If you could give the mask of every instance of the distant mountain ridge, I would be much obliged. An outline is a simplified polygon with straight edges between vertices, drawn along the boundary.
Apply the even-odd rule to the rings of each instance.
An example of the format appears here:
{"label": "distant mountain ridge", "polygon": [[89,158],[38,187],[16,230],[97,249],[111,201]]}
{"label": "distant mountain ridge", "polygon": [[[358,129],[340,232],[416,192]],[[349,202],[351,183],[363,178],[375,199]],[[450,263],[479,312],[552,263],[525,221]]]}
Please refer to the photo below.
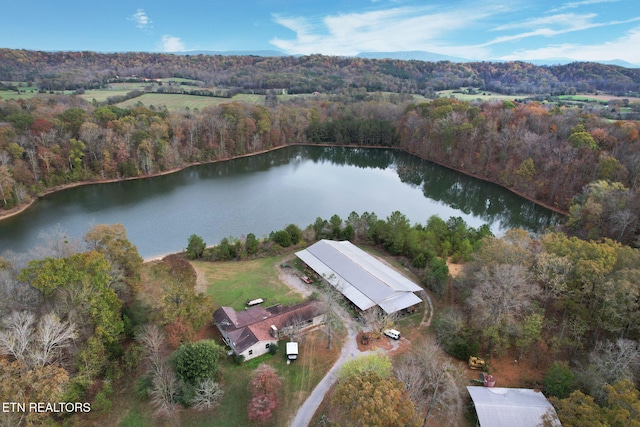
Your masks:
{"label": "distant mountain ridge", "polygon": [[233,56],[252,56],[269,57],[290,56],[282,51],[274,50],[243,50],[221,51],[196,50],[192,51],[175,52],[172,54],[179,55],[210,55]]}
{"label": "distant mountain ridge", "polygon": [[464,58],[446,55],[425,51],[398,51],[394,52],[361,52],[354,56],[358,57],[372,59],[387,59],[410,60],[419,60],[431,62],[445,61],[456,62],[472,62],[471,60]]}
{"label": "distant mountain ridge", "polygon": [[[360,52],[354,56],[371,59],[419,60],[431,62],[448,61],[457,63],[484,62],[460,57],[445,55],[427,51],[397,51],[393,52]],[[493,59],[485,62],[525,62],[541,66],[564,65],[576,62],[591,62],[609,65],[615,65],[627,68],[640,68],[640,64],[631,63],[620,59],[605,61],[581,61],[569,58],[546,58],[548,59],[528,60],[512,60],[508,61],[496,59]]]}

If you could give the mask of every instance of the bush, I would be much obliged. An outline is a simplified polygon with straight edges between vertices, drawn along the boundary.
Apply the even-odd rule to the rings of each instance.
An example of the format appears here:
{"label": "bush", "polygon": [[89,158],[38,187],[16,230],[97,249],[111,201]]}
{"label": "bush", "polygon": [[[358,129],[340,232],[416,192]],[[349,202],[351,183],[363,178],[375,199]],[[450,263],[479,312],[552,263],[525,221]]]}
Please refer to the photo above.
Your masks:
{"label": "bush", "polygon": [[276,344],[271,344],[269,348],[269,354],[271,355],[275,355],[277,353],[278,349],[278,345]]}
{"label": "bush", "polygon": [[150,393],[153,387],[153,382],[151,373],[140,377],[136,382],[134,388],[134,392],[137,398],[141,400],[146,400],[150,397]]}
{"label": "bush", "polygon": [[545,376],[544,381],[545,388],[548,396],[553,396],[562,399],[567,398],[576,387],[576,380],[575,376],[568,366],[566,362],[554,362],[550,367]]}
{"label": "bush", "polygon": [[283,230],[279,230],[279,231],[272,233],[270,237],[275,243],[284,248],[287,247],[291,246],[292,242],[291,240],[291,236],[287,231]]}
{"label": "bush", "polygon": [[195,385],[200,381],[208,378],[215,379],[218,373],[218,360],[223,351],[221,347],[212,340],[205,340],[194,343],[189,343],[181,345],[170,357],[170,362],[173,367],[178,378],[191,385]]}
{"label": "bush", "polygon": [[202,257],[205,249],[206,249],[206,244],[202,238],[203,237],[193,234],[188,238],[188,245],[186,249],[186,254],[189,259],[198,259]]}
{"label": "bush", "polygon": [[438,344],[449,354],[461,360],[466,360],[471,356],[478,356],[479,348],[479,343],[473,332],[466,324],[463,315],[454,309],[445,309],[434,321],[434,326]]}

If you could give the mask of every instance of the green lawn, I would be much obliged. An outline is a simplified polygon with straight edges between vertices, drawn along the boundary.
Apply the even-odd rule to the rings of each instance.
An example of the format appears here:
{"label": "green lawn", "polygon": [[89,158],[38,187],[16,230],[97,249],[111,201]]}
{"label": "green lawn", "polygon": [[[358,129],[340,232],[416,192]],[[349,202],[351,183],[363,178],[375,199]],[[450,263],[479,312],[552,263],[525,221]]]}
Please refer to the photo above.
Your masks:
{"label": "green lawn", "polygon": [[246,261],[218,262],[192,261],[192,265],[199,271],[204,273],[207,285],[207,292],[212,298],[216,307],[225,306],[230,306],[237,310],[244,310],[247,299],[264,298],[267,305],[279,303],[286,305],[302,302],[305,298],[290,289],[278,279],[278,266],[285,257],[278,256]]}
{"label": "green lawn", "polygon": [[476,94],[461,93],[457,93],[453,90],[444,90],[436,92],[440,97],[444,98],[448,98],[453,97],[460,100],[464,101],[468,101],[479,100],[485,101],[493,99],[500,100],[514,100],[521,99],[528,96],[524,95],[504,95],[488,91],[484,91],[478,90]]}

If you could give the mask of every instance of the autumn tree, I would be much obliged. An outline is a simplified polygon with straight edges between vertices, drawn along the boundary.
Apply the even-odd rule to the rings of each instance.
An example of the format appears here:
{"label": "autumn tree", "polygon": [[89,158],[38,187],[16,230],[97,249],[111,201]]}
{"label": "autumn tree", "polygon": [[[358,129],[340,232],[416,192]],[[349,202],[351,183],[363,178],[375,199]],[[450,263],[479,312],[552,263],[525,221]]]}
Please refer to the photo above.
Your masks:
{"label": "autumn tree", "polygon": [[119,294],[122,299],[131,299],[139,286],[140,278],[140,271],[142,267],[143,261],[138,252],[136,247],[128,240],[124,226],[121,224],[108,225],[104,224],[98,224],[85,234],[84,239],[89,250],[95,250],[104,255],[109,262],[112,268],[110,274],[112,281],[111,287]]}
{"label": "autumn tree", "polygon": [[330,400],[330,420],[341,425],[374,427],[379,426],[420,426],[412,401],[408,397],[404,385],[392,375],[382,376],[374,371],[367,371],[360,374],[347,376],[339,380]]}
{"label": "autumn tree", "polygon": [[108,260],[100,253],[96,251],[90,251],[72,255],[67,258],[48,258],[31,261],[28,267],[21,271],[19,279],[40,290],[47,300],[55,305],[60,312],[68,313],[68,319],[79,328],[83,327],[83,338],[94,334],[102,340],[104,344],[112,344],[117,342],[124,326],[121,315],[122,302],[114,291],[109,287],[111,266]]}
{"label": "autumn tree", "polygon": [[270,420],[280,405],[280,398],[282,386],[282,379],[277,374],[276,370],[272,366],[262,363],[255,370],[249,383],[250,399],[247,410],[249,420],[255,423],[264,424]]}
{"label": "autumn tree", "polygon": [[[57,402],[64,401],[64,394],[69,383],[69,373],[64,368],[57,364],[30,367],[22,360],[11,361],[3,357],[0,361],[0,399],[4,402]],[[50,425],[52,421],[48,412],[28,411],[26,413],[3,411],[0,415],[0,422],[7,426],[32,425]]]}

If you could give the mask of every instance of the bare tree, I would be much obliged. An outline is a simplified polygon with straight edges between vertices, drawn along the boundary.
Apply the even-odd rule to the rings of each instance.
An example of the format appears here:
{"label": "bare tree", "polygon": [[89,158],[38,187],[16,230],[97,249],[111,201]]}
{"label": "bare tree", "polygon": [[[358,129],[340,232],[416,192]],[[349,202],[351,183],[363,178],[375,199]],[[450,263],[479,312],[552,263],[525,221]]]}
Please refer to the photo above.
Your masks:
{"label": "bare tree", "polygon": [[164,363],[160,370],[156,372],[152,380],[152,388],[150,394],[152,403],[155,408],[155,414],[160,417],[167,418],[175,424],[177,421],[177,414],[180,406],[176,403],[176,398],[178,390],[178,385],[176,377],[173,371]]}
{"label": "bare tree", "polygon": [[36,366],[41,367],[54,362],[59,355],[61,349],[69,345],[70,341],[76,338],[75,325],[69,322],[63,322],[52,312],[43,316],[35,327],[35,314],[23,310],[22,312],[13,312],[4,322],[5,329],[0,334],[0,351],[26,363],[30,367]]}
{"label": "bare tree", "polygon": [[340,285],[333,286],[326,277],[323,281],[323,291],[321,295],[321,300],[325,309],[324,316],[324,321],[327,333],[328,340],[327,343],[327,348],[331,349],[333,331],[342,324],[340,315],[338,311],[340,308],[339,302],[342,297],[339,289]]}
{"label": "bare tree", "polygon": [[145,324],[136,334],[135,339],[142,345],[145,356],[150,365],[150,370],[153,375],[159,374],[164,368],[165,363],[162,356],[162,352],[166,346],[166,338],[164,334],[156,324]]}
{"label": "bare tree", "polygon": [[378,333],[382,331],[383,329],[392,327],[396,322],[398,318],[398,312],[392,313],[391,314],[387,313],[378,306],[374,306],[367,310],[362,313],[362,317],[367,326],[370,327],[371,331]]}
{"label": "bare tree", "polygon": [[416,348],[399,360],[394,369],[396,377],[405,384],[407,391],[415,406],[417,411],[424,414],[423,425],[428,425],[428,418],[435,412],[445,415],[442,419],[447,421],[449,425],[458,425],[458,416],[462,411],[462,399],[463,385],[465,381],[464,374],[459,367],[451,363],[437,344],[433,340],[429,340],[423,345]]}
{"label": "bare tree", "polygon": [[150,374],[152,386],[150,391],[151,401],[155,409],[156,416],[169,419],[176,426],[178,421],[177,415],[180,407],[176,400],[179,387],[175,374],[166,362],[163,352],[166,347],[166,338],[164,334],[156,324],[146,324],[137,331],[135,337],[136,341],[141,344],[146,360],[149,364],[148,373]]}
{"label": "bare tree", "polygon": [[640,378],[640,342],[627,339],[619,339],[614,342],[607,341],[603,342],[597,342],[595,348],[589,354],[589,365],[579,373],[578,377],[592,396],[602,402],[606,399],[606,392],[603,386],[625,379],[635,382]]}
{"label": "bare tree", "polygon": [[28,348],[31,341],[34,329],[35,316],[33,313],[25,311],[11,313],[2,323],[5,329],[0,332],[0,351],[4,354],[9,355],[18,360],[24,360],[27,356]]}
{"label": "bare tree", "polygon": [[529,274],[525,267],[519,265],[503,264],[482,267],[475,275],[476,284],[468,301],[469,306],[474,310],[474,316],[480,326],[488,327],[496,325],[504,321],[510,322],[518,315],[523,313],[530,305],[532,300],[540,291],[538,287],[530,283]]}
{"label": "bare tree", "polygon": [[224,393],[219,383],[210,378],[208,378],[199,382],[195,390],[195,394],[191,402],[193,408],[200,411],[211,410],[215,409],[219,404],[224,394]]}
{"label": "bare tree", "polygon": [[30,358],[33,365],[42,367],[54,361],[58,356],[61,349],[68,346],[77,336],[74,324],[69,322],[62,322],[52,311],[42,317],[38,324],[38,328],[33,341],[33,347]]}

